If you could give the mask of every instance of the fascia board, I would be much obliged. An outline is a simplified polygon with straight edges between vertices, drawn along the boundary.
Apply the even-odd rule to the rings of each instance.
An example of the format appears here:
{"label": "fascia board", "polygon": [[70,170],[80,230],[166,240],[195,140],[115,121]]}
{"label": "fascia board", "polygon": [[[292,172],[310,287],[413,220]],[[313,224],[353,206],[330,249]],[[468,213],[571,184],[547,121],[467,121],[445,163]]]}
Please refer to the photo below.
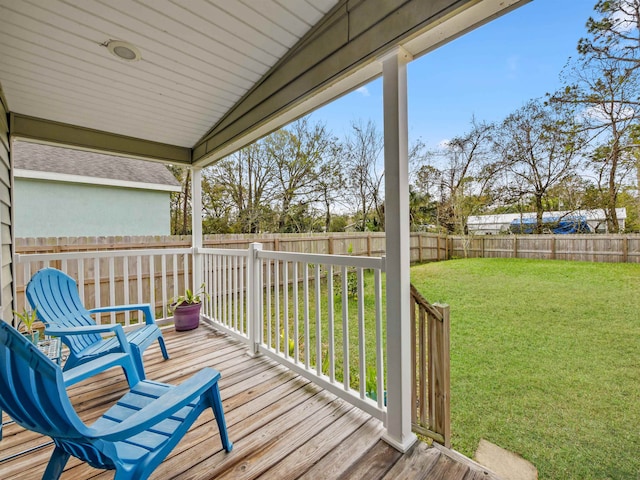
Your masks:
{"label": "fascia board", "polygon": [[14,169],[14,177],[19,178],[52,181],[70,183],[85,184],[116,187],[148,190],[172,192],[180,192],[182,187],[178,186],[121,180],[115,179],[95,177],[41,171],[20,169]]}

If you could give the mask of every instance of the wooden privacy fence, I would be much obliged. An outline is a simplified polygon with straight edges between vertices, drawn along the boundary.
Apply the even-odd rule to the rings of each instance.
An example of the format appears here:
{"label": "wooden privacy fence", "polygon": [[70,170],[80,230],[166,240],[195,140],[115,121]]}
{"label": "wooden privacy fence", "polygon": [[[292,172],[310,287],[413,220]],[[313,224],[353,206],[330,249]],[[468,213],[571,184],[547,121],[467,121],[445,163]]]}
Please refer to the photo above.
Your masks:
{"label": "wooden privacy fence", "polygon": [[623,235],[617,234],[547,235],[487,235],[449,236],[447,250],[452,258],[515,258],[561,260],[601,262],[628,263],[640,263],[640,235],[635,234]]}
{"label": "wooden privacy fence", "polygon": [[[510,258],[551,259],[598,262],[640,263],[640,234],[617,235],[601,234],[579,235],[485,235],[451,236],[413,232],[410,238],[410,262],[424,262],[446,260],[453,258]],[[266,250],[296,253],[327,254],[366,256],[381,256],[385,254],[385,242],[384,233],[333,233],[329,234],[297,234],[205,235],[204,248],[247,249],[251,242],[261,242]],[[85,251],[170,248],[190,248],[191,236],[160,236],[118,237],[103,237],[16,238],[16,254],[80,252]]]}
{"label": "wooden privacy fence", "polygon": [[449,306],[437,304],[431,305],[411,284],[411,308],[412,408],[412,427],[414,432],[431,438],[447,447],[451,446],[450,397],[450,329]]}
{"label": "wooden privacy fence", "polygon": [[[247,249],[252,242],[260,242],[265,250],[295,253],[350,255],[375,257],[385,255],[385,234],[381,232],[364,233],[298,234],[236,234],[204,235],[203,248],[234,249]],[[87,251],[172,248],[191,248],[191,236],[107,236],[103,237],[84,237],[16,238],[16,253],[21,254],[78,252]],[[447,237],[443,235],[416,232],[411,234],[410,243],[411,262],[419,262],[445,260],[449,257],[447,250]]]}

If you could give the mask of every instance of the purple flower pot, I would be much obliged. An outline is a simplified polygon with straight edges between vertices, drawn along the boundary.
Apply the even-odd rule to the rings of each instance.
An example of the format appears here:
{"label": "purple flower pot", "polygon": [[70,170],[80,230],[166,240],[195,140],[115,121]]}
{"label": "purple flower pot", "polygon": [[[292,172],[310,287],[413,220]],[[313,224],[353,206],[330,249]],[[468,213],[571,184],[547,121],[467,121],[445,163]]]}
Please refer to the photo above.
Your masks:
{"label": "purple flower pot", "polygon": [[201,303],[197,303],[193,304],[182,304],[174,309],[173,316],[175,328],[176,331],[185,331],[194,329],[199,327]]}

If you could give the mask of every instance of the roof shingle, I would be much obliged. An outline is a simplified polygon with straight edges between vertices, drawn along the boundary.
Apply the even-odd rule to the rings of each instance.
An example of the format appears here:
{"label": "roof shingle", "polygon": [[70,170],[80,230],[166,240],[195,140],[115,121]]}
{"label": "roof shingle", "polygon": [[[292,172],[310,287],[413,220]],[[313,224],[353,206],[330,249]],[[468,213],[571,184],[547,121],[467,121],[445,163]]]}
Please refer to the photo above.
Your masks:
{"label": "roof shingle", "polygon": [[92,152],[27,142],[15,141],[12,152],[15,169],[49,172],[74,175],[164,185],[179,186],[180,184],[166,166],[160,163]]}

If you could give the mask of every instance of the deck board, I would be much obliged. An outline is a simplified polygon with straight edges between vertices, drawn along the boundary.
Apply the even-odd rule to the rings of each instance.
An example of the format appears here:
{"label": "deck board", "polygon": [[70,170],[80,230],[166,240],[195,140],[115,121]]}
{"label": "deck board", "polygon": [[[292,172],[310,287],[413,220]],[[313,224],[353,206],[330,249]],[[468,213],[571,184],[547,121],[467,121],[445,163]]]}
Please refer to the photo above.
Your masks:
{"label": "deck board", "polygon": [[[381,422],[268,358],[249,356],[246,346],[204,325],[190,332],[176,332],[169,328],[164,333],[171,360],[162,359],[158,346],[149,347],[144,359],[148,378],[166,383],[179,383],[206,365],[221,370],[220,386],[229,434],[235,446],[230,454],[222,450],[216,424],[211,412],[204,412],[170,455],[152,475],[151,479],[209,480],[214,478],[239,480],[296,479],[313,480],[352,479],[405,479],[498,480],[494,475],[443,448],[435,448],[419,443],[403,456],[381,440],[384,430]],[[121,371],[113,369],[68,389],[71,400],[83,421],[90,423],[100,416],[128,388]],[[0,479],[40,479],[53,448],[49,446],[0,464]],[[4,438],[0,443],[0,458],[49,440],[45,437],[26,431],[15,425],[4,427]],[[97,470],[71,458],[62,476],[63,480],[104,480],[113,478],[113,473]]]}

